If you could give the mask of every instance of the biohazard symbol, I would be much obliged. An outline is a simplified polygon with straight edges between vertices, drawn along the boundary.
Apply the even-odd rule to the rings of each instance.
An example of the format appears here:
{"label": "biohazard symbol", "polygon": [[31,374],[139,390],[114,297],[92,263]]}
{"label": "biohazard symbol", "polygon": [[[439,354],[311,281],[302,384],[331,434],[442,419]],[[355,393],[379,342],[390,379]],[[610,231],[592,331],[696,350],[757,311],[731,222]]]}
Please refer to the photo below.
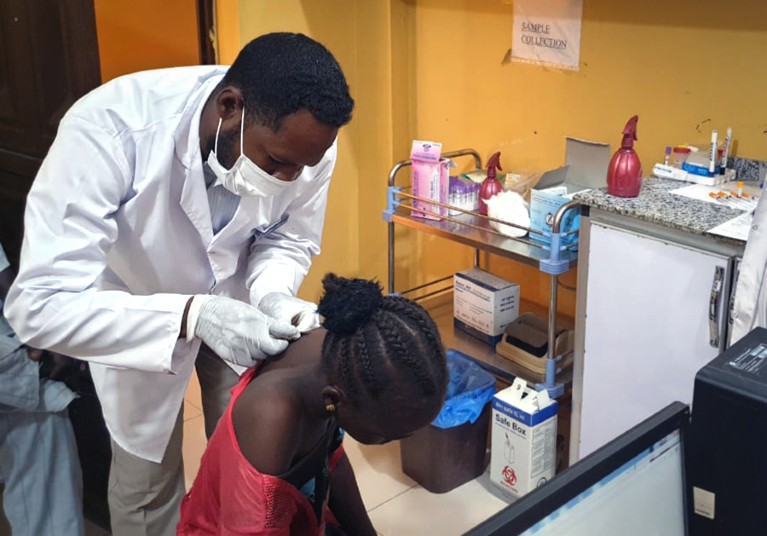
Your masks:
{"label": "biohazard symbol", "polygon": [[514,486],[517,480],[516,473],[511,467],[507,466],[502,470],[502,477],[504,482],[510,486]]}

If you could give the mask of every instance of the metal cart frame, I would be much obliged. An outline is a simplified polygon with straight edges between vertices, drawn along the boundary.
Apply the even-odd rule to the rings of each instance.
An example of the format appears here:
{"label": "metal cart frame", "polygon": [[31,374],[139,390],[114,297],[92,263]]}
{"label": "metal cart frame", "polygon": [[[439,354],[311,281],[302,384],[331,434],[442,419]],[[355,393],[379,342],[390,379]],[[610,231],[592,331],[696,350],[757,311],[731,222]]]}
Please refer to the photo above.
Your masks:
{"label": "metal cart frame", "polygon": [[[388,226],[388,291],[392,294],[396,292],[395,277],[395,224],[401,225],[467,245],[474,248],[474,267],[480,267],[480,250],[534,266],[550,276],[550,294],[548,312],[548,345],[545,382],[535,385],[538,390],[546,389],[551,397],[558,397],[564,393],[564,384],[557,382],[557,364],[563,357],[555,355],[558,276],[570,270],[577,262],[577,252],[570,246],[563,245],[564,236],[578,234],[578,230],[561,233],[561,226],[565,213],[580,207],[580,202],[571,201],[560,207],[553,218],[551,233],[546,233],[500,220],[431,200],[411,195],[409,187],[395,185],[396,176],[402,169],[412,166],[412,160],[403,160],[394,165],[388,175],[387,206],[382,215]],[[539,242],[527,237],[513,238],[502,234],[491,226],[490,221],[526,230],[528,235],[549,236],[550,244]],[[475,149],[467,148],[442,154],[443,158],[473,157],[476,169],[482,169],[481,157]],[[460,212],[458,216],[443,216],[422,206],[413,208],[413,199],[433,206]],[[453,279],[451,275],[399,292],[404,295]],[[418,296],[418,301],[446,291],[453,287],[449,286]],[[440,218],[436,221],[412,216],[413,210]]]}

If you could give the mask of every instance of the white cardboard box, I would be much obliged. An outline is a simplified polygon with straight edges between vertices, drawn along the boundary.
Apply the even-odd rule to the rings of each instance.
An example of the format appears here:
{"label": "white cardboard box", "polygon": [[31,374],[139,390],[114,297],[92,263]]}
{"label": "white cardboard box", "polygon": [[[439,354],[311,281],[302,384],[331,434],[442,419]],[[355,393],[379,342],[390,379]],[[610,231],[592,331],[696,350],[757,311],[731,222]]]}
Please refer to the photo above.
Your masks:
{"label": "white cardboard box", "polygon": [[497,393],[493,398],[490,477],[493,484],[514,497],[520,497],[554,477],[556,466],[556,444],[558,403],[549,397],[546,391],[536,391],[527,387],[525,380],[517,378],[511,386]]}
{"label": "white cardboard box", "polygon": [[[572,199],[573,194],[582,190],[606,186],[606,177],[611,155],[610,145],[608,144],[566,137],[566,145],[565,166],[545,172],[532,191],[530,200],[531,228],[544,234],[530,233],[530,239],[547,244],[550,243],[554,217],[559,207]],[[578,229],[580,208],[567,211],[560,226],[560,233],[570,232]],[[562,245],[571,245],[577,242],[578,234],[567,234],[562,237]]]}
{"label": "white cardboard box", "polygon": [[454,276],[454,323],[456,327],[492,345],[499,342],[507,325],[519,316],[519,306],[520,288],[518,284],[500,278],[477,268],[472,268],[458,272]]}

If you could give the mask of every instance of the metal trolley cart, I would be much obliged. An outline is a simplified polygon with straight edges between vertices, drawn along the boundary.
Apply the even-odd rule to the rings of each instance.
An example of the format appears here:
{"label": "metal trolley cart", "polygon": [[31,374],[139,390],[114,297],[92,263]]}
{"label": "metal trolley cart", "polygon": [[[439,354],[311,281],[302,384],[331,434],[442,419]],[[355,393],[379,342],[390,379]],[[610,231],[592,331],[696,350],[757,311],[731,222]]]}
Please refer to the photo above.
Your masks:
{"label": "metal trolley cart", "polygon": [[[474,266],[480,267],[480,250],[532,266],[550,275],[550,296],[548,310],[548,344],[545,380],[537,385],[538,390],[546,389],[553,398],[564,394],[564,384],[557,375],[558,363],[562,357],[555,354],[558,276],[569,271],[577,262],[577,252],[573,246],[563,246],[563,239],[568,234],[577,234],[577,230],[560,234],[561,223],[566,212],[577,208],[580,204],[574,200],[565,204],[554,214],[550,245],[530,240],[529,235],[543,235],[540,231],[522,227],[455,207],[412,195],[410,186],[399,186],[395,184],[398,172],[413,165],[409,159],[394,164],[388,175],[388,202],[383,216],[388,225],[388,293],[395,293],[395,224],[451,240],[474,248]],[[509,362],[504,358],[497,355],[492,347],[483,348],[478,345],[480,356],[472,355],[475,360],[498,378],[511,383],[514,376],[504,364]],[[402,296],[419,291],[425,293],[414,299],[421,300],[452,290],[451,275],[413,288],[399,291]],[[492,221],[528,230],[528,236],[523,238],[511,238],[498,232],[490,225]],[[477,170],[482,168],[481,158],[476,150],[468,148],[442,154],[446,158],[472,157]],[[417,212],[440,216],[438,221],[413,216],[413,200],[425,202],[434,207],[431,211],[419,205]],[[437,207],[448,208],[461,213],[456,216],[441,216],[433,211]],[[452,318],[452,312],[437,322],[443,332],[449,329]],[[429,288],[440,284],[448,285],[430,292]]]}

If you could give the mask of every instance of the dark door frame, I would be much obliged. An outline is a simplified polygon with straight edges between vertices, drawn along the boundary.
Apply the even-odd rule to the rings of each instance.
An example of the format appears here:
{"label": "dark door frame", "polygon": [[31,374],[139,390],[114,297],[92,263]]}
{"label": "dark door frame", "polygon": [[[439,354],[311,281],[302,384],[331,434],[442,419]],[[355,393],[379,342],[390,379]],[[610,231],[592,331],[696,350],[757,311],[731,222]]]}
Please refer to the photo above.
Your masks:
{"label": "dark door frame", "polygon": [[215,39],[215,9],[214,0],[197,0],[198,26],[198,34],[200,65],[217,64],[216,51],[213,40]]}

